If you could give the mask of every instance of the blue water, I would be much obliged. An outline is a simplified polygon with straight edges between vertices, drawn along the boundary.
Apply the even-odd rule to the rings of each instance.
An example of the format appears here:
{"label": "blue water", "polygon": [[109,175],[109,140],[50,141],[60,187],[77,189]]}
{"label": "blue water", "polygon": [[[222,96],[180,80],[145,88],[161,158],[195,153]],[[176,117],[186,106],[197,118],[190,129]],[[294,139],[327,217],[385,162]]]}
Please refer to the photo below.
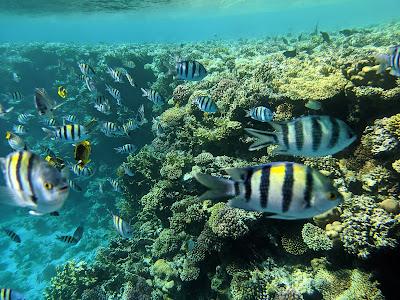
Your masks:
{"label": "blue water", "polygon": [[18,42],[35,41],[92,43],[101,42],[175,42],[212,39],[218,38],[229,39],[269,36],[291,33],[310,32],[319,24],[319,28],[326,31],[357,26],[364,26],[398,18],[397,8],[398,2],[394,0],[385,0],[377,2],[372,0],[330,1],[298,1],[284,0],[275,4],[265,3],[268,1],[225,1],[221,4],[217,1],[200,1],[196,2],[186,1],[184,5],[178,5],[164,6],[144,9],[138,12],[97,12],[95,7],[92,13],[79,14],[79,11],[70,13],[46,13],[45,8],[42,15],[14,15],[10,14],[2,15],[0,21],[0,42]]}

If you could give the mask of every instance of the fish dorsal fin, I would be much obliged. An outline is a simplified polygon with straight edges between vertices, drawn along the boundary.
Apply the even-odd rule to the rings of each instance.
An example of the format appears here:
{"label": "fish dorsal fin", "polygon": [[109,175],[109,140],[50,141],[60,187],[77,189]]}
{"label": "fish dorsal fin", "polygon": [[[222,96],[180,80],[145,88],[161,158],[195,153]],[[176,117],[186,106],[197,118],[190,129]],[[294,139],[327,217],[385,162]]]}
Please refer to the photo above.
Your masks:
{"label": "fish dorsal fin", "polygon": [[275,131],[275,133],[283,131],[282,130],[282,125],[284,125],[288,123],[284,121],[279,122],[271,121],[267,121],[269,122],[264,122],[266,123],[272,127]]}
{"label": "fish dorsal fin", "polygon": [[225,172],[235,181],[244,181],[246,178],[250,167],[246,167],[242,168],[231,168],[225,169]]}

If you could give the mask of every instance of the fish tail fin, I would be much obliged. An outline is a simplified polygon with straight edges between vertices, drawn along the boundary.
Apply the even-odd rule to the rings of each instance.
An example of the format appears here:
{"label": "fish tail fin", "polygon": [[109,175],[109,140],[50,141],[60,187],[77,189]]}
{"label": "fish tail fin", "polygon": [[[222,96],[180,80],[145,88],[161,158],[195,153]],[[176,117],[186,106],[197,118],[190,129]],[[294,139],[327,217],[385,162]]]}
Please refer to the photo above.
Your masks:
{"label": "fish tail fin", "polygon": [[143,92],[142,97],[147,97],[148,95],[148,93],[145,89],[141,88],[142,94]]}
{"label": "fish tail fin", "polygon": [[390,59],[389,55],[383,54],[379,54],[375,56],[376,63],[380,64],[379,65],[379,69],[377,71],[378,74],[380,74],[384,72],[390,65]]}
{"label": "fish tail fin", "polygon": [[[118,153],[121,153],[122,149],[119,147],[117,147],[113,149]],[[128,136],[129,136],[129,135],[128,134]]]}
{"label": "fish tail fin", "polygon": [[245,110],[246,114],[245,117],[250,117],[250,110]]}
{"label": "fish tail fin", "polygon": [[43,127],[42,126],[42,131],[45,133],[47,138],[49,138],[53,136],[54,136],[54,130]]}
{"label": "fish tail fin", "polygon": [[11,112],[14,108],[14,106],[11,107],[5,110],[6,114],[7,113]]}
{"label": "fish tail fin", "polygon": [[271,132],[259,130],[248,128],[244,129],[248,134],[257,139],[254,143],[250,145],[249,150],[251,151],[258,150],[267,146],[271,144],[277,143],[278,141],[276,134]]}
{"label": "fish tail fin", "polygon": [[213,176],[206,174],[200,173],[193,175],[197,181],[201,184],[210,189],[199,197],[199,200],[207,200],[205,199],[213,200],[224,199],[233,197],[235,194],[234,181],[220,177]]}

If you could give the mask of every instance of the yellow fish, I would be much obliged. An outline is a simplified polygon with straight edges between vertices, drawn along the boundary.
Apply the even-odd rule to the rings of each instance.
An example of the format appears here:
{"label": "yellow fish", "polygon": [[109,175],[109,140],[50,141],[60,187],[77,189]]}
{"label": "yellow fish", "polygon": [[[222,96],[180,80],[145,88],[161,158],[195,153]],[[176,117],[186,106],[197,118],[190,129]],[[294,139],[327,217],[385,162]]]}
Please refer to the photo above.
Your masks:
{"label": "yellow fish", "polygon": [[46,160],[49,164],[51,166],[59,170],[62,170],[65,166],[65,162],[61,158],[49,155],[48,154],[45,158],[45,162]]}
{"label": "yellow fish", "polygon": [[67,96],[67,91],[65,87],[63,86],[59,86],[58,89],[58,95],[62,98],[66,98]]}
{"label": "yellow fish", "polygon": [[82,166],[82,167],[89,163],[91,160],[89,159],[91,152],[91,144],[89,141],[85,140],[75,145],[74,155],[74,159],[78,162],[78,164]]}

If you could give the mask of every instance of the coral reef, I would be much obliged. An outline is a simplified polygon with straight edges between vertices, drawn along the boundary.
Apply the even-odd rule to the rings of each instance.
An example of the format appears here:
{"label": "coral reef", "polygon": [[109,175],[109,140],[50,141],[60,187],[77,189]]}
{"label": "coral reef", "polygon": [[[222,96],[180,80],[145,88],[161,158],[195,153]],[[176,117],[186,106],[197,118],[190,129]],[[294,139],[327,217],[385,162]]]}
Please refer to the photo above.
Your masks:
{"label": "coral reef", "polygon": [[[150,85],[170,101],[162,108],[151,112],[160,121],[162,132],[153,129],[154,136],[148,136],[148,144],[126,158],[123,165],[136,171],[133,179],[123,175],[121,167],[118,173],[127,191],[116,204],[124,218],[132,222],[134,237],[130,240],[115,239],[99,251],[92,266],[69,263],[58,271],[47,291],[47,299],[89,297],[103,291],[110,297],[121,299],[187,299],[195,295],[196,299],[367,299],[384,299],[378,284],[372,277],[372,269],[355,269],[356,262],[367,262],[381,251],[391,251],[398,244],[400,152],[398,146],[400,139],[400,123],[398,98],[400,94],[400,82],[387,73],[377,75],[372,54],[384,51],[398,36],[387,27],[377,26],[366,32],[361,30],[347,36],[337,33],[330,34],[330,43],[325,43],[320,35],[306,34],[301,38],[285,38],[296,51],[295,57],[286,57],[281,53],[289,48],[282,38],[272,38],[255,41],[236,41],[229,45],[221,41],[175,45],[127,45],[121,57],[119,48],[111,50],[105,47],[89,48],[92,58],[102,68],[108,56],[120,61],[131,55],[155,81]],[[204,172],[214,175],[226,176],[224,169],[265,163],[280,160],[291,160],[311,166],[330,178],[343,196],[344,204],[311,220],[290,221],[270,219],[264,214],[233,208],[224,202],[198,201],[201,190],[193,178],[195,172]],[[248,152],[250,141],[243,129],[254,125],[264,130],[267,126],[245,117],[245,111],[254,106],[265,105],[275,112],[274,120],[281,121],[311,113],[304,105],[309,100],[321,100],[321,112],[344,120],[355,130],[359,138],[354,145],[332,157],[315,158],[291,157],[272,155],[270,149]],[[202,62],[210,74],[200,82],[177,82],[167,73],[169,56],[178,52]],[[202,113],[191,103],[196,96],[206,94],[216,101],[219,111],[215,114]],[[53,52],[56,45],[40,51]],[[320,255],[333,256],[332,263]]]}

